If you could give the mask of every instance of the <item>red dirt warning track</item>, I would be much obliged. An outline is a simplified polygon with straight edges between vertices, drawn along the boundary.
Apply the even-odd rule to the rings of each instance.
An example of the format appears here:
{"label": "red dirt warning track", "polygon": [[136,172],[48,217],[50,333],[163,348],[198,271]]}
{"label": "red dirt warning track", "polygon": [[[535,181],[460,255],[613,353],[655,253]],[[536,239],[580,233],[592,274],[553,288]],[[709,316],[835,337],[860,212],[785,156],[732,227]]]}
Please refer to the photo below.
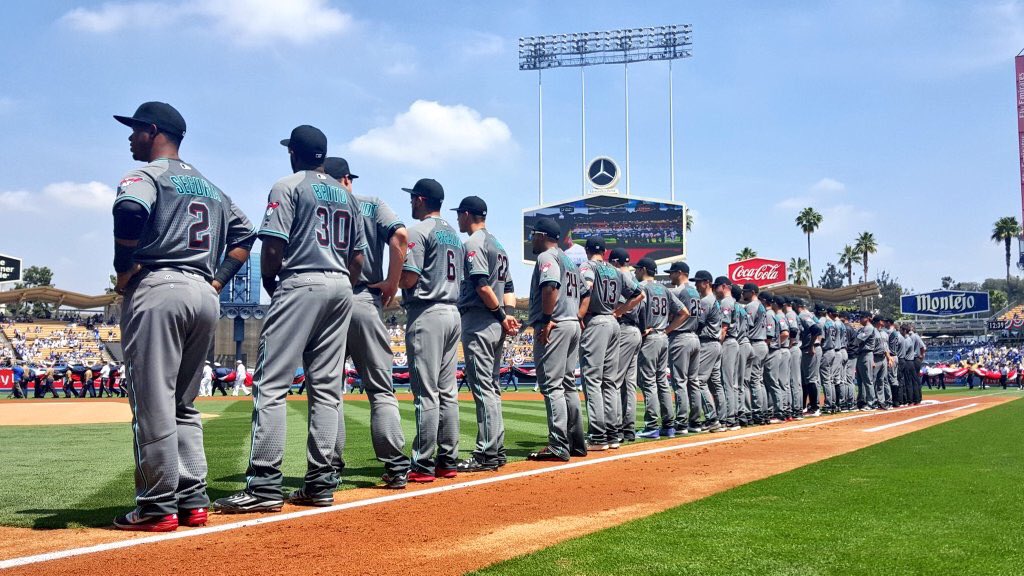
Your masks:
{"label": "red dirt warning track", "polygon": [[[462,488],[464,482],[552,468],[557,464],[513,463],[494,474],[468,476],[409,489],[406,493],[444,487],[448,490],[276,522],[64,558],[11,568],[7,573],[43,575],[101,574],[116,566],[118,573],[148,575],[201,572],[205,576],[236,574],[358,574],[461,573],[691,501],[740,485],[861,448],[1014,399],[1007,396],[987,396],[972,398],[948,398],[937,404],[883,413],[850,414],[712,436],[708,434],[638,445],[572,460],[586,465]],[[2,559],[141,537],[99,529],[50,532],[41,544],[38,531],[0,528],[0,537],[9,544],[0,554]],[[384,490],[360,489],[338,492],[335,503],[361,501],[397,494]],[[212,516],[211,526],[226,525],[259,516]],[[934,416],[871,432],[865,430],[928,415]],[[664,448],[671,450],[625,458],[626,454]],[[284,513],[310,509],[286,507]]]}

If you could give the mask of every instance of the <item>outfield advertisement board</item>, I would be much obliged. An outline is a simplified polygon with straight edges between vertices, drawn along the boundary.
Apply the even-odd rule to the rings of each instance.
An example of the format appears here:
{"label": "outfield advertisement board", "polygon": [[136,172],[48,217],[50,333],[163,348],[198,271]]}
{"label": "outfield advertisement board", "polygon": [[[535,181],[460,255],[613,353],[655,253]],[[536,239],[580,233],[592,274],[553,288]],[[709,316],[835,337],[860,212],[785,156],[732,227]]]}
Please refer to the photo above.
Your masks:
{"label": "outfield advertisement board", "polygon": [[629,252],[632,264],[643,258],[653,258],[659,265],[686,258],[685,226],[686,207],[684,203],[613,194],[594,194],[581,198],[529,208],[523,211],[523,262],[534,263],[536,258],[531,249],[532,228],[539,219],[545,217],[553,219],[562,227],[562,248],[576,264],[586,260],[584,245],[589,236],[600,235],[605,238],[608,249],[623,248]]}
{"label": "outfield advertisement board", "polygon": [[953,316],[989,312],[989,294],[984,292],[950,291],[946,290],[932,292],[923,294],[907,295],[901,297],[901,314],[927,316]]}

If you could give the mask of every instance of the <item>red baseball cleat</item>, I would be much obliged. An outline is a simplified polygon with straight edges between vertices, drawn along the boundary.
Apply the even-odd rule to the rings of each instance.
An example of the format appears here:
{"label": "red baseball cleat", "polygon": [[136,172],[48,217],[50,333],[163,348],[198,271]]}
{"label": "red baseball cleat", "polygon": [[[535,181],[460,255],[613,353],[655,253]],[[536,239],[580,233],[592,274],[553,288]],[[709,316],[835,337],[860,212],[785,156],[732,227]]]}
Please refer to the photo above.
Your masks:
{"label": "red baseball cleat", "polygon": [[428,483],[432,482],[436,479],[434,475],[429,475],[431,474],[415,471],[410,471],[407,478],[409,482],[420,483]]}
{"label": "red baseball cleat", "polygon": [[457,477],[457,469],[453,468],[441,468],[439,467],[435,469],[435,476],[438,478],[449,479]]}
{"label": "red baseball cleat", "polygon": [[206,525],[208,516],[208,512],[207,508],[197,508],[195,509],[187,509],[179,510],[178,519],[178,523],[180,526],[199,527]]}
{"label": "red baseball cleat", "polygon": [[144,517],[140,516],[138,509],[133,509],[127,513],[114,519],[113,523],[116,528],[128,531],[159,532],[168,532],[175,531],[178,527],[178,514],[172,514],[161,516],[156,516]]}

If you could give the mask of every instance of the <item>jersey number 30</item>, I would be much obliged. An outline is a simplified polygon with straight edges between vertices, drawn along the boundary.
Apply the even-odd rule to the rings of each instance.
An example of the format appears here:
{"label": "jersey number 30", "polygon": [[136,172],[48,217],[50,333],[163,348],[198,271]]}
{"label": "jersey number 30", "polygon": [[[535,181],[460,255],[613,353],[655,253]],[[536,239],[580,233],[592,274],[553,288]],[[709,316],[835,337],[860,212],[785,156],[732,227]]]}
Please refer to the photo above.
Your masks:
{"label": "jersey number 30", "polygon": [[332,247],[339,252],[347,249],[349,241],[350,225],[351,219],[348,211],[341,209],[330,211],[326,206],[317,207],[316,214],[320,221],[320,225],[316,232],[316,238],[321,247]]}

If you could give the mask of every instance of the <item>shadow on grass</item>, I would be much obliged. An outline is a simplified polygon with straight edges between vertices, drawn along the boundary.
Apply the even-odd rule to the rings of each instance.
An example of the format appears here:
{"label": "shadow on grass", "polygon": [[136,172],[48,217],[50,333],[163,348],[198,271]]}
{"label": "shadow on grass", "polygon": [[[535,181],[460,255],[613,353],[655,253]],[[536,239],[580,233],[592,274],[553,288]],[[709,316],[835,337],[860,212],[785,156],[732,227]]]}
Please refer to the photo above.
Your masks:
{"label": "shadow on grass", "polygon": [[72,527],[92,527],[99,528],[108,527],[112,529],[112,522],[115,517],[131,509],[131,504],[127,503],[123,506],[116,506],[92,508],[80,508],[59,510],[49,509],[29,509],[19,510],[17,513],[35,517],[32,524],[33,529],[60,529]]}

